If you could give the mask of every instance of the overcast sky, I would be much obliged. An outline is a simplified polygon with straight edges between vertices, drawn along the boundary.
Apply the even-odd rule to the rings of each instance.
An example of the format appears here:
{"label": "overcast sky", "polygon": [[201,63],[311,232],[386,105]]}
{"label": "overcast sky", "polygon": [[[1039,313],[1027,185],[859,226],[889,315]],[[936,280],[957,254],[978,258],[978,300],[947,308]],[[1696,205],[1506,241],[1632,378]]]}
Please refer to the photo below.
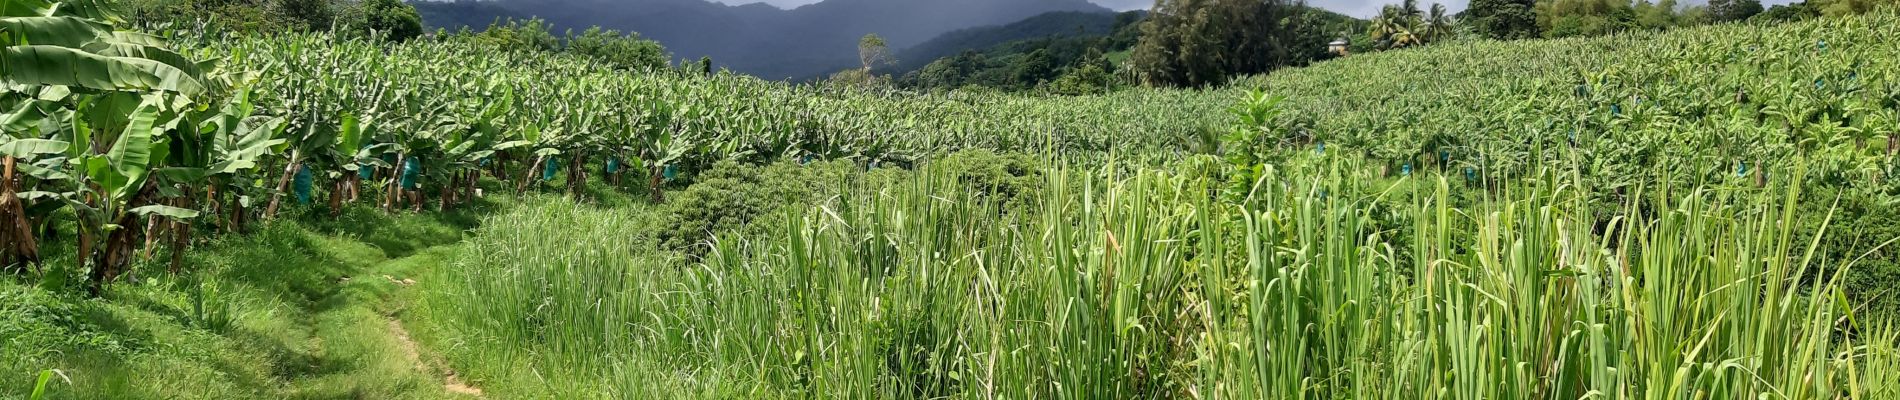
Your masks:
{"label": "overcast sky", "polygon": [[[1384,4],[1395,4],[1401,0],[1307,0],[1308,4],[1352,16],[1363,18],[1374,16]],[[1103,6],[1120,11],[1151,8],[1154,0],[1088,0]],[[815,3],[821,0],[712,0],[728,4],[765,3],[788,9],[807,4]],[[1444,4],[1449,12],[1455,13],[1463,11],[1469,0],[1438,0],[1438,2]],[[1764,6],[1790,3],[1794,0],[1762,0]],[[1706,0],[1679,1],[1684,4],[1705,4]],[[1428,7],[1434,0],[1420,0],[1422,7]],[[956,1],[954,0],[932,0],[936,1]]]}

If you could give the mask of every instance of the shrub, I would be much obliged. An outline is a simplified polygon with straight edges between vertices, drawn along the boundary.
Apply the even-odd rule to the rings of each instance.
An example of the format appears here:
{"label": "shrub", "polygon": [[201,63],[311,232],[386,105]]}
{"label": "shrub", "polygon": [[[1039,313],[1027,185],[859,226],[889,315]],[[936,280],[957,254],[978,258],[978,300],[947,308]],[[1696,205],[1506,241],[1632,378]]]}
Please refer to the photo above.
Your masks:
{"label": "shrub", "polygon": [[1043,177],[1041,161],[1029,155],[1017,153],[1004,154],[978,149],[953,153],[934,163],[931,167],[955,177],[964,187],[981,197],[987,198],[1007,210],[1017,209],[1034,203],[1041,188],[1047,183]]}
{"label": "shrub", "polygon": [[803,207],[836,194],[859,169],[854,163],[837,161],[803,164],[784,162],[762,167],[723,160],[697,176],[694,185],[671,197],[666,205],[660,238],[665,249],[692,255],[704,254],[705,246],[700,246],[716,234],[740,232],[756,220],[791,206]]}

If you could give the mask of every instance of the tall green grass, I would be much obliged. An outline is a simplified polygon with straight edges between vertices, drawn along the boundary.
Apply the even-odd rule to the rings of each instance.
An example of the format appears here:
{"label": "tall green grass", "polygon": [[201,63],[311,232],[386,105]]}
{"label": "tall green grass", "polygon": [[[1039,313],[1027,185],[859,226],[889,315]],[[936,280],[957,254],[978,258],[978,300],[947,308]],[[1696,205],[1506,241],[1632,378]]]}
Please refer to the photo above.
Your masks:
{"label": "tall green grass", "polygon": [[1835,278],[1852,265],[1832,266],[1823,282],[1808,284],[1813,244],[1791,239],[1800,181],[1778,182],[1765,189],[1659,190],[1635,193],[1613,218],[1599,218],[1588,197],[1555,175],[1475,195],[1485,199],[1458,207],[1451,198],[1469,189],[1441,178],[1382,180],[1334,166],[1284,174],[1267,171],[1240,204],[1219,201],[1220,180],[1158,169],[1047,170],[1047,184],[1027,207],[1003,207],[945,174],[925,171],[898,185],[856,185],[839,197],[774,221],[764,236],[719,238],[704,258],[683,265],[655,248],[653,217],[638,211],[592,209],[553,200],[487,220],[442,286],[418,306],[438,324],[450,359],[498,395],[612,398],[1352,398],[1550,398],[1895,398],[1896,331],[1853,315]]}

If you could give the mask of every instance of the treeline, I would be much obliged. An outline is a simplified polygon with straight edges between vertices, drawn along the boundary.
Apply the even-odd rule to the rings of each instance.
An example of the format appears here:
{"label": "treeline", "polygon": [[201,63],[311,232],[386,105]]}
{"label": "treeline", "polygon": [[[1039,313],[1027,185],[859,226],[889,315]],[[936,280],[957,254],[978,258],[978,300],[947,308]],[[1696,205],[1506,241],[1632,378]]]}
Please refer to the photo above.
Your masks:
{"label": "treeline", "polygon": [[1311,11],[1303,2],[1279,0],[1159,0],[1142,29],[1142,35],[1130,59],[1129,72],[1133,81],[1150,86],[1206,86],[1222,84],[1234,77],[1262,73],[1281,67],[1301,65],[1330,57],[1327,51],[1328,43],[1340,33],[1319,14]]}
{"label": "treeline", "polygon": [[290,32],[332,32],[341,37],[383,37],[400,41],[420,36],[423,32],[420,16],[413,7],[400,0],[166,0],[124,0],[120,10],[131,25],[146,30],[188,30],[200,32],[242,35]]}
{"label": "treeline", "polygon": [[1471,34],[1480,37],[1505,40],[1535,38],[1556,38],[1598,36],[1626,32],[1730,22],[1790,22],[1826,16],[1840,16],[1864,13],[1885,5],[1897,4],[1892,0],[1814,0],[1765,8],[1759,0],[1711,0],[1705,5],[1686,5],[1674,0],[1473,0],[1462,16]]}
{"label": "treeline", "polygon": [[1131,48],[1138,38],[1142,13],[1130,12],[1119,14],[1107,35],[1054,35],[1040,38],[1012,41],[984,49],[967,49],[955,55],[938,59],[918,69],[904,73],[895,81],[901,87],[930,90],[978,87],[1010,91],[1047,89],[1064,94],[1084,94],[1105,92],[1117,84],[1111,75],[1115,68],[1110,55]]}
{"label": "treeline", "polygon": [[[593,27],[578,33],[568,31],[556,34],[549,23],[541,19],[515,20],[496,20],[485,29],[477,31],[464,27],[456,31],[425,32],[421,20],[413,6],[400,0],[128,0],[122,11],[134,26],[150,30],[175,29],[234,35],[265,35],[289,32],[329,32],[340,38],[378,38],[391,41],[403,41],[415,39],[473,41],[501,51],[567,52],[588,57],[620,69],[647,70],[671,67],[671,56],[657,41],[643,39],[639,34]],[[710,74],[710,60],[682,65],[682,69]]]}
{"label": "treeline", "polygon": [[[1147,78],[1166,76],[1165,82],[1198,72],[1211,83],[1231,76],[1262,72],[1278,66],[1304,64],[1332,57],[1325,45],[1342,32],[1364,31],[1367,22],[1295,2],[1165,2],[1154,12],[1129,12],[1120,14],[1107,34],[1056,35],[1013,41],[982,49],[971,49],[936,60],[918,69],[899,73],[894,83],[901,87],[925,90],[970,89],[1010,91],[1034,91],[1062,95],[1094,94],[1151,82]],[[1136,59],[1144,42],[1150,54],[1160,54],[1178,48],[1188,52],[1161,58]],[[1218,59],[1230,64],[1195,66],[1192,61],[1210,61]],[[1207,11],[1217,12],[1206,21],[1182,16],[1209,15]]]}
{"label": "treeline", "polygon": [[[638,33],[624,33],[595,26],[576,34],[571,30],[559,35],[554,34],[552,25],[541,19],[533,18],[526,20],[503,20],[492,23],[485,29],[477,31],[465,27],[453,32],[439,29],[433,36],[438,41],[468,40],[501,51],[524,51],[565,52],[583,56],[625,70],[654,70],[670,68],[672,57],[660,43],[642,38]],[[699,63],[682,65],[684,69],[710,74],[710,60],[702,59]]]}

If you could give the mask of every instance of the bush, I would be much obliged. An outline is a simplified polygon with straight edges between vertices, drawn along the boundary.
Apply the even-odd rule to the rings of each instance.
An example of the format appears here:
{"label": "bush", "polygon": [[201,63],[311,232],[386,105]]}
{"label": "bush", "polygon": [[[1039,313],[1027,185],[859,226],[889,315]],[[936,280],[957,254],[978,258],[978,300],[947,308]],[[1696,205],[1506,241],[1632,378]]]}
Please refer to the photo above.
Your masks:
{"label": "bush", "polygon": [[[1812,188],[1804,197],[1795,237],[1791,243],[1797,246],[1795,256],[1799,256],[1817,233],[1824,233],[1812,264],[1818,270],[1812,279],[1827,279],[1837,268],[1852,262],[1851,270],[1843,277],[1850,302],[1858,307],[1859,313],[1886,316],[1900,316],[1900,246],[1886,242],[1900,237],[1900,212],[1889,200],[1892,195],[1856,190]],[[1819,231],[1823,220],[1828,217],[1831,207],[1833,214],[1824,232]]]}
{"label": "bush", "polygon": [[1114,84],[1113,77],[1104,69],[1100,66],[1095,64],[1087,64],[1068,72],[1049,85],[1050,91],[1057,94],[1074,96],[1099,94],[1106,93],[1112,89]]}
{"label": "bush", "polygon": [[420,36],[422,32],[422,24],[420,16],[414,7],[399,0],[365,0],[361,5],[362,28],[380,34],[386,35],[386,39],[392,41],[405,41]]}
{"label": "bush", "polygon": [[987,150],[964,150],[947,156],[932,165],[936,171],[949,174],[965,187],[978,196],[988,198],[1006,210],[1015,210],[1034,204],[1042,187],[1047,183],[1043,177],[1041,162],[1032,156],[1018,153],[1002,154]]}
{"label": "bush", "polygon": [[860,168],[856,164],[842,161],[816,162],[804,165],[788,162],[763,167],[722,160],[697,178],[693,185],[668,199],[660,237],[664,249],[695,256],[705,253],[705,244],[712,236],[731,233],[750,234],[744,230],[756,220],[767,217],[787,207],[804,207],[823,199],[836,195]]}

